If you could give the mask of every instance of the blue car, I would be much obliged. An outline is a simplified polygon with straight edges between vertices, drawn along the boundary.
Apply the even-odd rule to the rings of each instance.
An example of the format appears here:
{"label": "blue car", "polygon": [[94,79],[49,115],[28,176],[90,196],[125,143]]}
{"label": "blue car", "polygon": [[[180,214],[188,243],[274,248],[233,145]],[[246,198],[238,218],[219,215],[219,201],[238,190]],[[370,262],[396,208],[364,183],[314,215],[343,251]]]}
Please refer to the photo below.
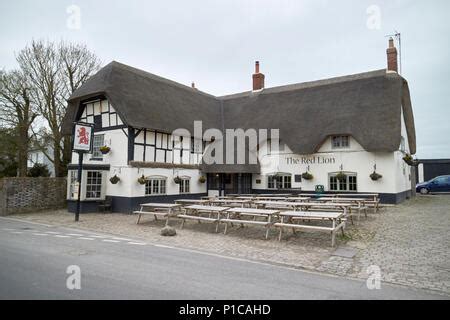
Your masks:
{"label": "blue car", "polygon": [[425,194],[437,192],[450,192],[450,175],[446,175],[444,176],[439,176],[432,179],[426,182],[423,182],[416,185],[416,192],[420,192],[421,194]]}

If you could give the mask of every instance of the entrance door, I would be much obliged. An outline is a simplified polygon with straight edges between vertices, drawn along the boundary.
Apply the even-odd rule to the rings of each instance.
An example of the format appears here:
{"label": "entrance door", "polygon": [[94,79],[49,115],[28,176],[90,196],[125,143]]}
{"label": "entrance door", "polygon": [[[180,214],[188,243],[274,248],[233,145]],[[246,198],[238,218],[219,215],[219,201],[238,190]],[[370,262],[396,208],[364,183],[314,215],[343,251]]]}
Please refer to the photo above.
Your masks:
{"label": "entrance door", "polygon": [[248,194],[252,192],[252,175],[245,173],[240,174],[234,173],[231,174],[224,173],[220,174],[208,174],[208,192],[214,190],[218,191],[220,195],[227,194]]}

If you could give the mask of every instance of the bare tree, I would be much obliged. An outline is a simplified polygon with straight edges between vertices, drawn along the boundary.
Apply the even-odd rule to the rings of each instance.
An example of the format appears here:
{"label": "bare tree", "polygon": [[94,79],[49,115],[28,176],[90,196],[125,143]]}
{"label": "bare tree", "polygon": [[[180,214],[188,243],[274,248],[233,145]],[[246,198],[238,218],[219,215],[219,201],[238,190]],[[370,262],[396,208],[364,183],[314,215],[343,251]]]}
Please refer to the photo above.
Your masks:
{"label": "bare tree", "polygon": [[28,152],[30,144],[30,128],[37,115],[33,109],[31,98],[31,93],[30,84],[27,79],[21,71],[14,70],[9,72],[0,71],[0,118],[4,125],[14,129],[17,142],[17,149],[18,175],[23,177],[27,175],[27,168]]}
{"label": "bare tree", "polygon": [[96,56],[92,53],[83,45],[68,44],[63,42],[56,44],[52,42],[36,41],[32,41],[31,45],[23,49],[16,58],[21,68],[27,76],[33,87],[32,95],[41,116],[45,119],[51,134],[53,150],[53,157],[48,159],[54,163],[55,172],[55,176],[64,176],[66,173],[66,168],[67,164],[70,160],[70,140],[62,135],[61,130],[61,124],[67,108],[67,101],[71,94],[85,81],[100,68],[100,62]]}
{"label": "bare tree", "polygon": [[[64,82],[64,94],[65,102],[73,93],[76,90],[96,72],[100,69],[101,63],[94,53],[90,52],[86,46],[82,44],[76,44],[61,42],[59,45],[59,54],[62,65],[62,78]],[[71,144],[70,137],[64,135],[63,140],[63,163],[68,164],[71,159]]]}

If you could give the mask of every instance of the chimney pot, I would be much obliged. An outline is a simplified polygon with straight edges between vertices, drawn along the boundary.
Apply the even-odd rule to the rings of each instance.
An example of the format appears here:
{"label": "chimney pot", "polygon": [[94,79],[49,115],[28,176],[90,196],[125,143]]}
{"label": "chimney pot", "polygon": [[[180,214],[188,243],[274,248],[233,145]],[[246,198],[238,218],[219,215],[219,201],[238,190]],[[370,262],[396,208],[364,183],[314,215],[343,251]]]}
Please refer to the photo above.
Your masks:
{"label": "chimney pot", "polygon": [[394,40],[391,36],[389,39],[389,48],[391,48],[395,47],[394,44]]}

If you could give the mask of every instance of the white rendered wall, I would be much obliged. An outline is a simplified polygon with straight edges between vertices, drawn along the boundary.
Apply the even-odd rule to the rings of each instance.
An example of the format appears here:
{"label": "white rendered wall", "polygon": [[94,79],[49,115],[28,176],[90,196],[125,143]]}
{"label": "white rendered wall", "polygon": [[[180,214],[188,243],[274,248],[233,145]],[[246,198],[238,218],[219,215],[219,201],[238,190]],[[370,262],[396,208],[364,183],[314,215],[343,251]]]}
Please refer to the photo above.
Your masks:
{"label": "white rendered wall", "polygon": [[[143,168],[124,167],[120,168],[111,168],[107,178],[106,195],[110,196],[133,197],[145,197],[145,186],[138,183],[137,179],[143,175],[148,178],[154,176],[162,177],[166,178],[166,195],[179,195],[179,185],[173,181],[174,176],[179,176],[185,178],[190,178],[190,193],[206,193],[206,183],[200,183],[198,180],[201,175],[199,170],[191,169],[179,169],[177,170],[161,168]],[[109,178],[117,174],[121,180],[115,185],[109,182]]]}
{"label": "white rendered wall", "polygon": [[[294,155],[289,148],[285,147],[285,150],[280,152],[280,156],[272,155],[263,157],[261,165],[261,175],[253,175],[253,189],[267,189],[267,175],[279,172],[288,173],[292,175],[292,188],[301,188],[305,191],[314,191],[316,185],[320,184],[324,185],[326,191],[329,191],[329,181],[328,174],[340,171],[342,166],[343,172],[351,172],[357,174],[357,178],[358,192],[397,193],[406,190],[410,190],[407,187],[408,181],[408,176],[399,176],[403,161],[399,155],[401,153],[374,153],[366,152],[356,140],[351,137],[349,148],[342,149],[333,149],[331,146],[331,138],[327,139],[317,153],[310,155]],[[304,180],[300,183],[296,183],[294,179],[294,175],[299,175],[306,171],[309,165],[309,172],[313,174],[314,179],[309,181]],[[369,176],[373,171],[376,163],[376,171],[384,177],[377,181],[372,181]],[[261,179],[261,184],[256,184],[257,179]]]}

